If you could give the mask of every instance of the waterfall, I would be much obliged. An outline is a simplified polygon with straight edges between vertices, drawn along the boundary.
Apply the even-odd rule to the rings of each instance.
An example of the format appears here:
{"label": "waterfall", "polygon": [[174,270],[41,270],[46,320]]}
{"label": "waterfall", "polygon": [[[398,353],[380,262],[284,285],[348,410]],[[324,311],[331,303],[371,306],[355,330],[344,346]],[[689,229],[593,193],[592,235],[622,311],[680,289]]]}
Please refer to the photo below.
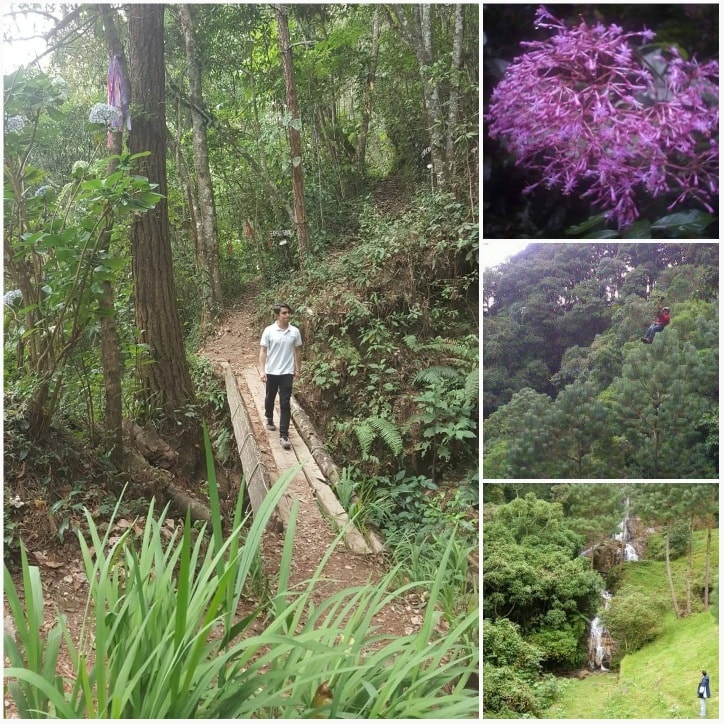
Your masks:
{"label": "waterfall", "polygon": [[[605,628],[600,617],[598,615],[592,620],[588,643],[588,667],[593,670],[608,671],[610,666],[615,644],[609,633]],[[626,497],[625,504],[624,520],[618,526],[619,532],[613,535],[613,539],[624,544],[623,553],[624,561],[634,562],[639,561],[639,556],[633,545],[629,542],[632,538],[629,523],[629,512],[630,500]],[[603,609],[607,608],[612,597],[606,590],[601,593],[603,600]],[[620,562],[621,554],[620,546],[615,552],[614,558],[616,563]],[[582,553],[594,555],[594,547]]]}
{"label": "waterfall", "polygon": [[624,550],[624,561],[628,561],[635,562],[639,560],[638,554],[636,552],[634,548],[630,543],[626,543]]}
{"label": "waterfall", "polygon": [[[603,671],[607,671],[610,665],[612,653],[611,646],[611,639],[610,635],[603,625],[599,616],[596,616],[591,623],[591,628],[588,645],[588,652],[589,656],[588,661],[589,668]],[[602,594],[604,609],[608,607],[611,597],[610,593],[603,591]]]}
{"label": "waterfall", "polygon": [[[614,539],[620,542],[624,542],[624,561],[629,561],[634,562],[639,561],[639,556],[632,544],[630,543],[631,535],[629,528],[629,513],[630,501],[628,497],[625,500],[625,506],[624,519],[618,526],[620,532],[613,535]],[[620,554],[617,552],[616,561],[620,562]]]}

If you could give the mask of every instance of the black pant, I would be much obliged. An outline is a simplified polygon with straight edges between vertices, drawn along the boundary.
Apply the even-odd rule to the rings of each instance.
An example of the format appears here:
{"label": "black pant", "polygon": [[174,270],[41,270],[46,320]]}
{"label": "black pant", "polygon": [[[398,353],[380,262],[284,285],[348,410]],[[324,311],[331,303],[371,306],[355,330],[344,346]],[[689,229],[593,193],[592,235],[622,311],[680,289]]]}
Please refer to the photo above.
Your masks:
{"label": "black pant", "polygon": [[280,416],[279,429],[281,437],[288,437],[291,414],[290,401],[294,376],[293,374],[275,375],[267,374],[265,405],[265,415],[269,420],[273,420],[274,405],[277,392],[279,393],[280,411]]}

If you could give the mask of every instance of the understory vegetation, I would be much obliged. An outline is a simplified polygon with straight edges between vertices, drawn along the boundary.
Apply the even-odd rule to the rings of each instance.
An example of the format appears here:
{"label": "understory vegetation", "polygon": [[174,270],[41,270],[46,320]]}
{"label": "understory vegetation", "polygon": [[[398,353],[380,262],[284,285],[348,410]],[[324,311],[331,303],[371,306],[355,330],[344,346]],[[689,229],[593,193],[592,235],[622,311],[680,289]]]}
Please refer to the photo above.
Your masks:
{"label": "understory vegetation", "polygon": [[[457,616],[441,637],[435,633],[447,562],[455,543],[450,539],[441,558],[442,567],[425,586],[430,600],[420,632],[403,638],[374,633],[370,620],[387,602],[424,582],[395,585],[393,569],[378,586],[341,591],[315,606],[310,600],[333,545],[303,590],[289,590],[296,512],[287,530],[276,590],[269,599],[240,614],[240,604],[258,570],[261,538],[272,511],[293,476],[293,471],[284,475],[265,500],[252,523],[243,514],[243,495],[239,495],[230,536],[223,536],[218,490],[213,472],[209,478],[213,516],[210,537],[192,529],[188,516],[182,530],[166,531],[167,508],[158,515],[151,504],[144,526],[127,525],[120,535],[115,535],[119,505],[114,509],[104,534],[86,511],[87,536],[78,533],[86,578],[90,585],[81,640],[75,640],[62,614],[44,637],[36,635],[44,621],[43,590],[37,567],[29,565],[26,550],[22,549],[23,600],[6,568],[4,581],[15,637],[5,628],[4,649],[10,663],[4,674],[21,718],[224,718],[371,718],[468,717],[476,714],[477,701],[466,688],[477,658],[474,636],[477,626],[476,610]],[[62,644],[68,647],[73,670],[71,692],[56,669]]]}

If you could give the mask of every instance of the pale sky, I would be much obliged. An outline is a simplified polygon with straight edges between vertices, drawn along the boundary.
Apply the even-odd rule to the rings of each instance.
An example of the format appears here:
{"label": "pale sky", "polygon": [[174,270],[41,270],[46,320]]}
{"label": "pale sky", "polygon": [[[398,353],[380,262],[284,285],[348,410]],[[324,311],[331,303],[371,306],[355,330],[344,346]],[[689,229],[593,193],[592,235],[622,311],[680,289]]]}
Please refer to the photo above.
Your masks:
{"label": "pale sky", "polygon": [[[47,44],[41,36],[46,33],[53,26],[53,21],[49,18],[39,14],[30,12],[24,14],[16,12],[17,6],[13,5],[3,5],[2,71],[4,75],[12,72],[22,65],[30,64],[39,54],[43,54],[47,48]],[[9,42],[5,40],[9,37]]]}
{"label": "pale sky", "polygon": [[507,261],[509,257],[513,256],[527,246],[529,242],[525,241],[500,241],[496,242],[482,242],[481,265],[483,269],[490,268],[498,265]]}

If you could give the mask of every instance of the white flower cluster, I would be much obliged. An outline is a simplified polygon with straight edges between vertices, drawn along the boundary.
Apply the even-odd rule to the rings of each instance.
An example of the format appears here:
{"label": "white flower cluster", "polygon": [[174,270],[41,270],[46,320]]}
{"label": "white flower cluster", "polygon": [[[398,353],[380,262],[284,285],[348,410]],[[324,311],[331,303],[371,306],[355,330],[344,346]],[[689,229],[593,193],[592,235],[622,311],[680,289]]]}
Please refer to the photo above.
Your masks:
{"label": "white flower cluster", "polygon": [[89,167],[89,162],[82,160],[78,160],[73,164],[71,172],[73,176],[80,175],[87,171]]}
{"label": "white flower cluster", "polygon": [[89,115],[89,120],[91,123],[104,124],[108,125],[113,121],[120,123],[121,119],[121,115],[118,109],[106,103],[96,103],[91,109]]}
{"label": "white flower cluster", "polygon": [[22,116],[18,115],[14,115],[7,118],[5,124],[6,130],[9,132],[18,132],[24,129],[26,124],[25,120]]}
{"label": "white flower cluster", "polygon": [[51,87],[55,92],[61,100],[67,100],[68,96],[69,88],[68,83],[61,77],[55,77],[51,82]]}
{"label": "white flower cluster", "polygon": [[4,304],[11,307],[21,303],[23,298],[22,291],[18,289],[14,289],[4,294],[3,301],[4,299]]}
{"label": "white flower cluster", "polygon": [[34,198],[44,197],[53,190],[51,186],[47,185],[43,185],[36,190],[34,194]]}

